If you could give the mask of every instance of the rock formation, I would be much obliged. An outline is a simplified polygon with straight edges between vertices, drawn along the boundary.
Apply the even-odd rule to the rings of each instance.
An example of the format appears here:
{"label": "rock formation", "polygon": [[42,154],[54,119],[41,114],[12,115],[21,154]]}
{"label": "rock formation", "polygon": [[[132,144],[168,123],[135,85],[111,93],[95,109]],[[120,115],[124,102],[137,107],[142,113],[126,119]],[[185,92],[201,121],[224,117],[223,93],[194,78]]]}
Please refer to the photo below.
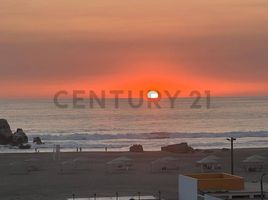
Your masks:
{"label": "rock formation", "polygon": [[170,145],[162,147],[161,146],[161,151],[163,151],[175,153],[185,153],[192,152],[194,151],[192,147],[191,147],[186,143],[181,143],[179,144]]}
{"label": "rock formation", "polygon": [[13,135],[11,129],[6,119],[0,119],[0,145],[5,145],[9,144],[15,146],[19,146],[23,144],[28,143],[28,138],[27,136],[21,128],[17,129],[17,130]]}
{"label": "rock formation", "polygon": [[137,145],[132,145],[130,148],[130,152],[143,152],[143,146],[139,144],[135,144]]}
{"label": "rock formation", "polygon": [[3,145],[9,144],[12,140],[12,132],[8,123],[6,119],[0,119],[0,144]]}
{"label": "rock formation", "polygon": [[26,134],[24,133],[23,129],[19,128],[18,128],[16,132],[13,134],[12,141],[13,145],[17,145],[15,146],[23,144],[28,143],[28,138]]}
{"label": "rock formation", "polygon": [[44,144],[41,139],[40,137],[34,137],[33,139],[33,143],[36,143],[38,145]]}

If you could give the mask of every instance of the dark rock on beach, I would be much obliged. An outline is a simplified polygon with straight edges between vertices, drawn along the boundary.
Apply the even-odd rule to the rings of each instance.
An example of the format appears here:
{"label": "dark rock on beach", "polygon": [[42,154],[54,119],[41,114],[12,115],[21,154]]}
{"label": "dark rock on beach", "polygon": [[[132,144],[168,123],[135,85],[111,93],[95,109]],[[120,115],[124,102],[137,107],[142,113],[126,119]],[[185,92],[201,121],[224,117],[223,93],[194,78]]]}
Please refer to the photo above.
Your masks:
{"label": "dark rock on beach", "polygon": [[139,144],[135,144],[137,145],[132,145],[130,148],[130,152],[143,152],[144,150],[143,151],[143,146]]}
{"label": "dark rock on beach", "polygon": [[11,129],[6,119],[0,119],[0,145],[8,145],[18,146],[22,145],[26,143],[28,143],[28,138],[26,134],[23,130],[24,129],[18,128],[17,130],[13,135]]}
{"label": "dark rock on beach", "polygon": [[0,119],[0,144],[3,145],[9,144],[12,140],[12,132],[10,127],[6,119]]}
{"label": "dark rock on beach", "polygon": [[33,143],[36,143],[38,145],[44,144],[41,139],[40,137],[34,137],[33,139]]}
{"label": "dark rock on beach", "polygon": [[182,143],[178,144],[170,145],[162,147],[161,146],[161,151],[164,151],[174,153],[185,153],[194,152],[194,149],[191,147],[186,143]]}
{"label": "dark rock on beach", "polygon": [[23,144],[28,143],[28,138],[26,134],[24,133],[23,129],[19,128],[18,128],[16,132],[13,134],[12,141],[13,145],[17,145],[15,146]]}
{"label": "dark rock on beach", "polygon": [[19,149],[30,149],[31,147],[31,145],[29,144],[21,144],[17,147],[19,147]]}

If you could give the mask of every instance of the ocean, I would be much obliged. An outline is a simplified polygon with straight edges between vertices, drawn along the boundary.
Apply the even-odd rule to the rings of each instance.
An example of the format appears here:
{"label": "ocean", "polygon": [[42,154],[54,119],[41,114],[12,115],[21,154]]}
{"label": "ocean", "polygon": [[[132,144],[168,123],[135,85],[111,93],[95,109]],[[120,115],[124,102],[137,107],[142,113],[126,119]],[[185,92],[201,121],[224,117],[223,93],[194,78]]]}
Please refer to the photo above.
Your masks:
{"label": "ocean", "polygon": [[[160,150],[161,146],[185,142],[195,148],[203,149],[210,148],[228,148],[230,144],[225,138],[233,136],[237,138],[235,144],[235,148],[268,147],[268,97],[216,97],[211,99],[210,109],[206,105],[206,99],[200,99],[201,108],[191,108],[194,99],[190,98],[181,98],[176,100],[173,109],[168,99],[163,99],[159,102],[160,108],[153,107],[148,109],[146,100],[141,108],[134,108],[130,106],[127,99],[119,99],[119,108],[115,108],[113,99],[107,99],[104,109],[95,103],[93,107],[89,107],[89,103],[85,100],[83,109],[73,108],[71,99],[63,101],[68,105],[68,108],[60,108],[56,106],[52,100],[0,100],[0,118],[7,119],[13,132],[18,128],[23,128],[29,137],[29,141],[33,148],[29,150],[20,150],[7,146],[0,146],[0,152],[32,152],[36,146],[42,152],[51,151],[54,144],[60,144],[63,151],[76,151],[76,147],[82,147],[83,150],[92,151],[104,151],[105,147],[110,151],[127,151],[132,144],[142,144],[145,150]],[[45,144],[41,145],[32,144],[32,139],[39,135]]]}

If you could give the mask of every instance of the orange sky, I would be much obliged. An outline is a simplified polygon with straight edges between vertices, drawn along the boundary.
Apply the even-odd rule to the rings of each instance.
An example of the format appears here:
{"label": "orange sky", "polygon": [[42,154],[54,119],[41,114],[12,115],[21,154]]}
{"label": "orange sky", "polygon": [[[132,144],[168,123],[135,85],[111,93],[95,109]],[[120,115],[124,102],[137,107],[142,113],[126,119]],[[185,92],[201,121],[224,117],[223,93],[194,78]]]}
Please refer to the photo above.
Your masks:
{"label": "orange sky", "polygon": [[2,98],[17,97],[51,97],[58,90],[73,90],[80,89],[100,91],[113,89],[134,90],[144,90],[151,89],[175,91],[180,89],[185,97],[192,90],[211,90],[212,96],[268,95],[268,11],[268,0],[206,0],[202,1],[194,0],[181,1],[171,0],[148,0],[144,1],[128,0],[113,0],[109,1],[93,0],[89,1],[79,0],[0,0],[0,89]]}

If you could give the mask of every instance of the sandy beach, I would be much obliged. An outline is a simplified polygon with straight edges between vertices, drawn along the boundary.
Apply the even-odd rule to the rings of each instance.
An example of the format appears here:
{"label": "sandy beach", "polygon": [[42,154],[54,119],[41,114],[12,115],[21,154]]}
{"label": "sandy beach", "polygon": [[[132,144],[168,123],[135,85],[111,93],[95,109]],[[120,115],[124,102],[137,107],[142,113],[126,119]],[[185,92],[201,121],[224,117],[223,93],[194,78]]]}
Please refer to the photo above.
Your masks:
{"label": "sandy beach", "polygon": [[[116,191],[121,195],[133,195],[139,192],[144,195],[157,195],[161,190],[162,197],[169,200],[177,200],[178,174],[200,172],[200,169],[195,162],[209,155],[215,155],[221,158],[223,166],[221,171],[225,172],[229,172],[229,159],[230,151],[217,150],[198,151],[193,153],[181,154],[176,154],[164,152],[147,152],[141,153],[119,152],[97,152],[61,153],[61,161],[53,161],[52,157],[52,153],[28,153],[6,154],[0,154],[0,174],[1,178],[0,185],[0,199],[11,200],[31,200],[35,199],[46,200],[63,200],[71,197],[74,192],[77,197],[92,197],[95,193],[99,196],[105,196],[114,195]],[[247,157],[251,155],[256,154],[268,157],[268,149],[254,148],[256,149],[235,149],[235,174],[245,177],[245,180],[251,182],[258,182],[262,172],[245,172],[242,161]],[[151,172],[150,163],[157,159],[166,156],[174,156],[179,158],[179,171],[165,172]],[[34,171],[27,174],[17,174],[12,171],[9,163],[22,161],[37,158],[41,168],[39,171]],[[69,173],[60,173],[60,163],[69,160],[82,156],[88,158],[89,162],[89,166],[87,170],[75,170]],[[106,163],[120,156],[126,156],[133,159],[133,170],[122,172],[108,170]],[[264,171],[266,171],[268,163],[266,159]],[[268,181],[267,177],[264,182]]]}
{"label": "sandy beach", "polygon": [[171,0],[105,0],[0,0],[0,200],[188,200],[268,200],[268,11],[268,0],[183,0],[179,1]]}

